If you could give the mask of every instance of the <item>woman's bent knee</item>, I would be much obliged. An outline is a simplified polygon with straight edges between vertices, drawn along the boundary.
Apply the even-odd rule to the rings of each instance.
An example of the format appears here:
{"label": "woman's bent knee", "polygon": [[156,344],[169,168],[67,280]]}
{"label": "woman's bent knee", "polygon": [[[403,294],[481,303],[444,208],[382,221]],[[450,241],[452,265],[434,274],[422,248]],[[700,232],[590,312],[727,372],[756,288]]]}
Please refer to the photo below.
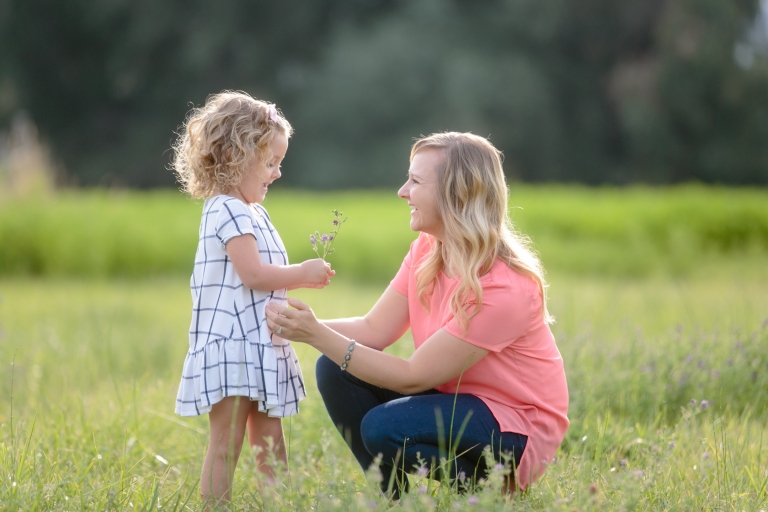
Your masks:
{"label": "woman's bent knee", "polygon": [[333,390],[335,386],[334,385],[341,376],[341,371],[339,366],[327,357],[325,355],[321,355],[316,362],[316,380],[318,388],[321,394],[322,395]]}
{"label": "woman's bent knee", "polygon": [[361,423],[360,430],[363,443],[367,451],[374,457],[382,453],[384,462],[389,463],[390,459],[394,459],[397,455],[398,450],[403,450],[402,443],[396,439],[396,435],[393,431],[392,424],[393,419],[386,412],[384,407],[379,406],[368,412],[364,417]]}

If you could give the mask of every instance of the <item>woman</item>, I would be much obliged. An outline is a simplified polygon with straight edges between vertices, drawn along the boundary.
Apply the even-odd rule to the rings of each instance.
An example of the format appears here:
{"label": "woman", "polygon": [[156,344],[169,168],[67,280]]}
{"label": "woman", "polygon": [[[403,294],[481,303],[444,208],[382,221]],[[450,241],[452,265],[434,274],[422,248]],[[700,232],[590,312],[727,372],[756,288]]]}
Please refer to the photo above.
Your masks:
{"label": "woman", "polygon": [[[490,445],[495,461],[514,463],[516,486],[523,489],[540,476],[554,456],[567,430],[568,395],[562,360],[548,325],[543,268],[522,237],[515,233],[508,218],[508,196],[499,151],[487,140],[469,133],[438,133],[418,140],[412,148],[408,180],[398,193],[411,207],[410,229],[420,232],[393,281],[366,317],[318,321],[307,304],[289,298],[290,307],[274,304],[267,310],[268,327],[286,339],[309,344],[324,354],[317,362],[317,382],[327,410],[364,470],[381,454],[382,488],[395,493],[408,483],[401,471],[415,472],[422,463],[430,464],[434,476],[441,478],[439,462],[450,445],[450,478],[485,476],[484,448]],[[381,351],[411,328],[416,350],[407,361]]]}

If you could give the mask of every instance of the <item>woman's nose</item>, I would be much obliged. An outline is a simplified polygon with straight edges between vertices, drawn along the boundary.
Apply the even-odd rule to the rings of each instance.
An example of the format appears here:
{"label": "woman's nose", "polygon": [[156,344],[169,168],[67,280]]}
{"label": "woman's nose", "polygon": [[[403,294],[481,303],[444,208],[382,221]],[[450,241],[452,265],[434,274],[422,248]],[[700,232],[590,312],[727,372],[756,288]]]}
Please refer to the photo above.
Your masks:
{"label": "woman's nose", "polygon": [[407,192],[407,181],[398,191],[398,197],[405,199],[409,198],[408,197]]}

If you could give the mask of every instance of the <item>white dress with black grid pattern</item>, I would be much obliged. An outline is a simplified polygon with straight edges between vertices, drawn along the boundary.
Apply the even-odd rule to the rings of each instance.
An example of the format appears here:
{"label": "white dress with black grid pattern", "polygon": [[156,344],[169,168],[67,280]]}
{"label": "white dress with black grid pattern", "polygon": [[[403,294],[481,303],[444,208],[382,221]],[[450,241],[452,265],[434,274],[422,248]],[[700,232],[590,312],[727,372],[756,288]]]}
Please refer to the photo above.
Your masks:
{"label": "white dress with black grid pattern", "polygon": [[183,416],[193,416],[209,412],[213,404],[228,396],[244,396],[258,403],[259,410],[273,417],[285,417],[298,413],[298,402],[307,396],[297,357],[289,342],[268,332],[264,308],[271,301],[286,302],[286,289],[266,292],[253,290],[245,286],[237,274],[226,251],[226,245],[233,237],[250,234],[256,238],[261,259],[265,263],[288,265],[288,258],[284,246],[265,209],[258,204],[248,205],[233,197],[220,195],[205,201],[199,234],[199,240],[191,283],[193,306],[189,338],[190,346],[184,363],[182,378],[177,397],[175,412]]}

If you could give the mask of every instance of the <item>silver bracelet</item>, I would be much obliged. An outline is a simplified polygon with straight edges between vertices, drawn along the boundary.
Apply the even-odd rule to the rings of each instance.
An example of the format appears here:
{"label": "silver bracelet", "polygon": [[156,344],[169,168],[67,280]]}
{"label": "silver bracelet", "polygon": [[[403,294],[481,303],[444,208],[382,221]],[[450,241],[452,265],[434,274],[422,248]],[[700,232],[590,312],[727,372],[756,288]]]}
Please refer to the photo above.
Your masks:
{"label": "silver bracelet", "polygon": [[346,371],[348,365],[353,351],[356,343],[355,340],[350,340],[350,343],[346,354],[344,358],[344,360],[340,367],[341,371]]}

